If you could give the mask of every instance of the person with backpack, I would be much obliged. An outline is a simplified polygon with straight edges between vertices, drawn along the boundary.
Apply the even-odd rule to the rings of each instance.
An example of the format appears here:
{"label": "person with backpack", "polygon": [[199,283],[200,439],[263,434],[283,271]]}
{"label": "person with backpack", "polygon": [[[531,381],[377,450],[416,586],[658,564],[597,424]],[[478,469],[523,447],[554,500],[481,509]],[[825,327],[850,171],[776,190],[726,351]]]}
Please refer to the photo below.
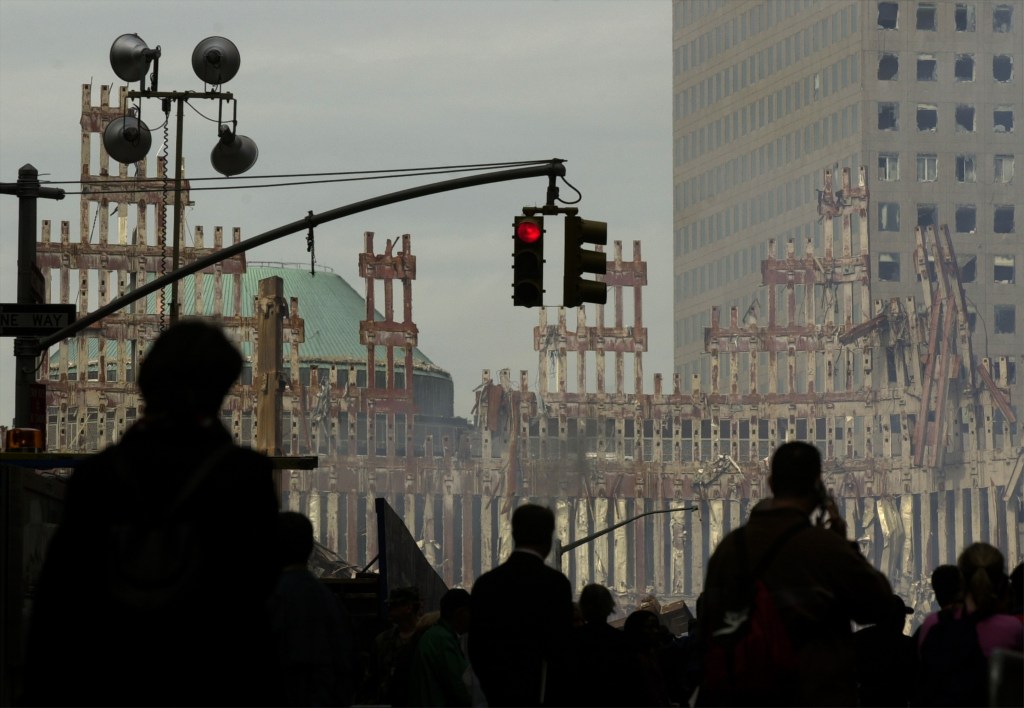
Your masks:
{"label": "person with backpack", "polygon": [[48,548],[34,594],[28,641],[24,703],[32,705],[284,705],[277,680],[269,621],[265,609],[279,573],[273,549],[279,508],[268,457],[236,444],[219,419],[221,403],[242,369],[242,356],[219,328],[197,320],[184,320],[163,331],[144,356],[137,381],[145,404],[144,415],[116,444],[79,464],[67,484],[62,520]]}
{"label": "person with backpack", "polygon": [[976,706],[989,704],[989,659],[997,649],[1021,652],[1024,645],[1024,626],[1018,618],[1000,612],[1008,589],[1005,561],[1001,552],[990,544],[979,542],[970,545],[959,555],[957,566],[963,581],[963,603],[929,615],[921,625],[918,640],[918,652],[920,663],[919,680],[914,706]]}
{"label": "person with backpack", "polygon": [[[823,489],[821,455],[813,445],[801,442],[786,442],[772,455],[769,484],[774,496],[755,505],[747,524],[726,535],[709,560],[703,592],[704,607],[701,617],[703,679],[696,695],[696,705],[781,705],[802,706],[857,705],[856,670],[851,621],[866,625],[883,620],[892,606],[892,590],[887,578],[868,563],[855,543],[846,539],[846,527],[834,502]],[[811,514],[823,508],[821,522],[812,525]]]}

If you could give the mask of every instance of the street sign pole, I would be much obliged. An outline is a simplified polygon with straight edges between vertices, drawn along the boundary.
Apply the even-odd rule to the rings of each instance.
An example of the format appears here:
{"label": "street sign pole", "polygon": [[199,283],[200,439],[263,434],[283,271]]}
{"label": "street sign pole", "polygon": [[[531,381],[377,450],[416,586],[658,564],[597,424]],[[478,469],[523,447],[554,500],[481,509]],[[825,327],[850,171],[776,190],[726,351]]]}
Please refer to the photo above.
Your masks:
{"label": "street sign pole", "polygon": [[[24,305],[36,305],[45,302],[43,290],[43,279],[36,262],[37,216],[37,198],[64,199],[64,190],[40,186],[37,169],[29,163],[20,168],[16,185],[0,184],[0,193],[13,193],[19,197],[18,264],[17,303]],[[28,427],[31,419],[31,407],[32,385],[35,381],[36,362],[40,354],[36,337],[18,336],[14,343],[16,366],[14,427]]]}

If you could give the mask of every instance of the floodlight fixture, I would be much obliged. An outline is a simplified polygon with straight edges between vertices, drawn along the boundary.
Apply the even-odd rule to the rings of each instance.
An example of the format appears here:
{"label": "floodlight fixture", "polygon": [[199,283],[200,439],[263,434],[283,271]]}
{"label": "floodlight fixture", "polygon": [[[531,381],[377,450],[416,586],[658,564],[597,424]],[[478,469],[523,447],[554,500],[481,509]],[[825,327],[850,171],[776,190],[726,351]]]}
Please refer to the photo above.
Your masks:
{"label": "floodlight fixture", "polygon": [[127,82],[140,81],[144,79],[152,61],[160,57],[160,48],[152,49],[136,34],[123,34],[114,41],[110,50],[110,61],[112,69],[119,78]]}
{"label": "floodlight fixture", "polygon": [[110,121],[104,130],[103,137],[103,143],[108,154],[116,161],[127,164],[133,164],[145,158],[152,144],[152,137],[149,128],[137,116],[128,115]]}
{"label": "floodlight fixture", "polygon": [[226,38],[218,36],[211,36],[201,41],[195,48],[192,55],[192,64],[194,72],[203,82],[217,87],[231,80],[237,73],[240,67],[240,55],[235,44]]}
{"label": "floodlight fixture", "polygon": [[235,134],[233,130],[226,125],[221,125],[219,130],[220,138],[211,153],[211,163],[216,171],[226,176],[234,176],[245,172],[255,164],[258,156],[258,149],[254,141],[247,136]]}

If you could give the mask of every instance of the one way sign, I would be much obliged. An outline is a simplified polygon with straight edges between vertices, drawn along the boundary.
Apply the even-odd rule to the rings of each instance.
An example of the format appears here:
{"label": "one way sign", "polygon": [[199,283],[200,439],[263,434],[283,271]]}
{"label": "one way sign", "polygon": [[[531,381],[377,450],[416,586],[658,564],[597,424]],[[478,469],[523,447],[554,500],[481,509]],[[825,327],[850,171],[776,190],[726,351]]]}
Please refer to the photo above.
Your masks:
{"label": "one way sign", "polygon": [[52,334],[71,325],[76,320],[76,306],[72,304],[22,304],[0,303],[0,336],[43,336]]}

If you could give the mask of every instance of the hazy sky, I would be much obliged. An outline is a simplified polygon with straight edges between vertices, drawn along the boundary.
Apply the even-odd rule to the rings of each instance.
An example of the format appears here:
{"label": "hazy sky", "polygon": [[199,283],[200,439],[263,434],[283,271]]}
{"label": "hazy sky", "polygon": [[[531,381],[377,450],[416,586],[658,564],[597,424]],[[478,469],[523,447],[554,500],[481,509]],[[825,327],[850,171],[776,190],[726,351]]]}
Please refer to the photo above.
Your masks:
{"label": "hazy sky", "polygon": [[[117,1],[0,0],[0,182],[15,182],[20,166],[31,162],[46,180],[71,181],[80,174],[81,84],[93,82],[95,104],[101,84],[120,84],[109,65],[109,46],[120,33],[137,33],[150,47],[161,46],[160,90],[204,90],[189,63],[193,47],[206,36],[223,35],[239,46],[242,69],[224,88],[238,99],[239,133],[251,137],[259,147],[259,160],[249,175],[269,175],[387,169],[558,158],[567,159],[567,178],[581,193],[580,216],[608,222],[609,239],[623,241],[626,258],[640,239],[650,275],[643,302],[651,349],[645,360],[645,388],[650,391],[654,372],[671,373],[672,226],[671,5],[667,0],[402,1]],[[412,291],[421,349],[454,377],[456,414],[468,417],[482,369],[528,369],[534,379],[538,361],[531,345],[539,311],[513,307],[511,300],[511,223],[522,207],[543,204],[547,180],[539,178],[446,193],[348,217],[316,229],[317,260],[365,291],[356,269],[364,231],[375,231],[380,251],[386,239],[409,232],[419,272]],[[188,228],[241,227],[243,239],[299,219],[366,198],[440,179],[417,178],[252,190],[194,191],[185,217]],[[16,301],[17,198],[0,194],[0,303]],[[186,110],[183,149],[189,178],[217,176],[208,162],[217,126]],[[303,233],[248,251],[249,261],[309,262]],[[561,223],[548,218],[546,301],[561,301]],[[13,415],[13,338],[0,338],[0,421],[10,425]],[[78,237],[78,196],[59,202],[39,200],[39,220],[71,221],[73,241]],[[143,101],[143,120],[153,129],[163,121],[158,100]],[[193,101],[198,111],[216,115],[215,102]],[[576,197],[563,183],[562,198]]]}

